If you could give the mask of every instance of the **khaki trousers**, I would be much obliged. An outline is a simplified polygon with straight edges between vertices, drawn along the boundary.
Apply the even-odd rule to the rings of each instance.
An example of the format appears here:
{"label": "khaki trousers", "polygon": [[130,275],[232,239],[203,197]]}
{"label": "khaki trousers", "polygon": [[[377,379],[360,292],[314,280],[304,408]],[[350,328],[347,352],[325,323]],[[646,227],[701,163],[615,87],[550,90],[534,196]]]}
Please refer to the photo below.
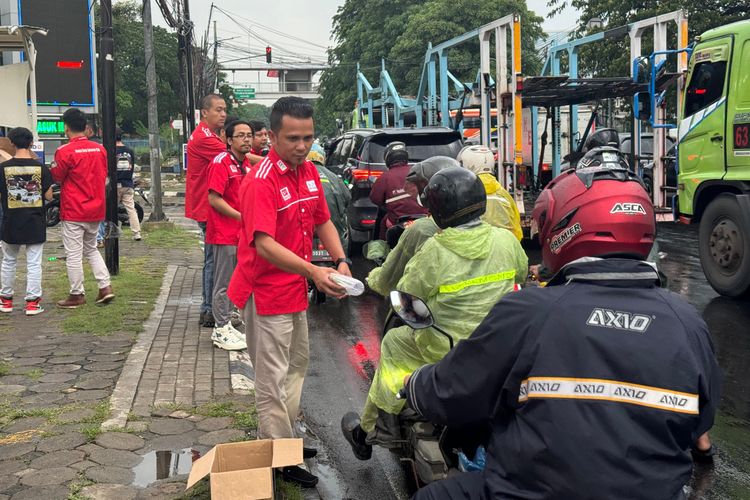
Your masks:
{"label": "khaki trousers", "polygon": [[98,283],[99,290],[110,285],[110,276],[104,260],[98,250],[96,244],[96,239],[99,227],[99,222],[82,222],[62,221],[62,239],[66,255],[66,264],[70,285],[70,294],[84,294],[84,283],[83,260],[84,256],[89,262],[94,276]]}
{"label": "khaki trousers", "polygon": [[134,237],[140,236],[140,224],[135,206],[134,195],[134,188],[126,187],[118,187],[117,191],[118,193],[118,201],[122,203],[125,208],[129,218],[129,223]]}
{"label": "khaki trousers", "polygon": [[256,405],[259,424],[258,437],[264,439],[295,438],[294,424],[299,412],[301,393],[309,359],[308,329],[306,312],[265,316],[256,313],[252,295],[243,309],[249,355],[255,370],[255,387]]}

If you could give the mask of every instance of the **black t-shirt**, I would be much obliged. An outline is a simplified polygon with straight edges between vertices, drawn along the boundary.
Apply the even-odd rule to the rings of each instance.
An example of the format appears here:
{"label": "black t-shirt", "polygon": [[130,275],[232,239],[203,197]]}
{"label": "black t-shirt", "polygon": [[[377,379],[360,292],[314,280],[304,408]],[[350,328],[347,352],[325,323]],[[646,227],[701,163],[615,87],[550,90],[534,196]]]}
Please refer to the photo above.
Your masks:
{"label": "black t-shirt", "polygon": [[134,162],[135,154],[132,149],[126,146],[116,146],[117,166],[117,179],[118,187],[132,188],[134,186],[133,181]]}
{"label": "black t-shirt", "polygon": [[49,189],[53,182],[49,168],[32,159],[22,158],[14,158],[0,164],[0,193],[3,211],[2,240],[11,244],[31,244],[42,243],[46,241],[46,234],[45,213],[43,200],[45,192]]}

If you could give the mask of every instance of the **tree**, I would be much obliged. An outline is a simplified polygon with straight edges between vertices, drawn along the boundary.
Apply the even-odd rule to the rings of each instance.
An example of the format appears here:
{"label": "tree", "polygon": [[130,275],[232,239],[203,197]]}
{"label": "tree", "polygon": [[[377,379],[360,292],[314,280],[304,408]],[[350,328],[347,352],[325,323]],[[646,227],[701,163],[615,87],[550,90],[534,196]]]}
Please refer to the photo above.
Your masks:
{"label": "tree", "polygon": [[[320,133],[336,134],[336,118],[349,123],[356,96],[356,64],[359,63],[364,74],[373,82],[377,82],[382,58],[386,58],[387,67],[400,91],[405,93],[416,92],[422,69],[423,55],[429,42],[436,44],[509,14],[520,13],[522,20],[524,71],[533,72],[539,63],[534,46],[535,40],[543,35],[540,25],[542,19],[527,9],[525,0],[346,0],[333,18],[333,32],[337,45],[329,51],[329,63],[332,67],[321,75],[321,97],[316,106],[316,125]],[[478,43],[468,42],[449,54],[449,66],[462,78],[473,81],[479,65]]]}
{"label": "tree", "polygon": [[237,107],[235,111],[237,116],[241,119],[248,121],[258,120],[264,122],[267,126],[269,123],[271,108],[262,104],[252,103],[248,103],[246,104],[242,104]]}
{"label": "tree", "polygon": [[[554,8],[549,15],[553,15],[568,6],[574,7],[580,14],[578,28],[574,36],[582,36],[589,33],[586,27],[591,19],[597,17],[603,20],[607,29],[623,26],[636,21],[681,9],[685,10],[688,15],[689,38],[691,39],[712,28],[747,18],[750,14],[750,4],[745,0],[704,0],[697,2],[690,0],[620,0],[616,2],[609,0],[549,0],[549,5]],[[591,75],[600,76],[629,76],[631,68],[629,42],[628,37],[600,42],[581,50],[580,61],[583,71]],[[644,39],[643,53],[646,54],[653,48],[649,33]],[[670,46],[676,46],[676,29],[670,28],[671,36]]]}
{"label": "tree", "polygon": [[[125,132],[134,133],[138,122],[143,123],[147,122],[147,98],[145,76],[145,58],[143,40],[143,27],[141,17],[141,4],[134,1],[126,1],[113,4],[113,26],[115,47],[116,120]],[[177,56],[177,36],[163,28],[154,26],[154,45],[157,75],[157,89],[159,97],[159,122],[163,124],[179,114],[181,109],[179,70]]]}

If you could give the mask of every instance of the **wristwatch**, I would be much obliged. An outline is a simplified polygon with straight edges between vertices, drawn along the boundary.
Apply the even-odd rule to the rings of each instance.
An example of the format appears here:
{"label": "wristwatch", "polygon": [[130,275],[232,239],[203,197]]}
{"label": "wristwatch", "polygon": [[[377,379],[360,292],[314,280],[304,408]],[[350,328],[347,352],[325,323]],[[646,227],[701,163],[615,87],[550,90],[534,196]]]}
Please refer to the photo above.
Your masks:
{"label": "wristwatch", "polygon": [[336,268],[338,268],[341,263],[346,263],[348,266],[352,266],[352,262],[349,258],[345,257],[344,257],[337,259],[334,263]]}

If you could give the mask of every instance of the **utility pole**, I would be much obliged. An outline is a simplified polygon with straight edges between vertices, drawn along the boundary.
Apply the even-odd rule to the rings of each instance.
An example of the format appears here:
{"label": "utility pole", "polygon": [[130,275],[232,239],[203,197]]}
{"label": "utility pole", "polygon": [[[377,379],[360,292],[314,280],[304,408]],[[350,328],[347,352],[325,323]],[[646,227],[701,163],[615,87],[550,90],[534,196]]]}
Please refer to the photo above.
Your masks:
{"label": "utility pole", "polygon": [[213,21],[214,46],[213,50],[214,68],[214,79],[213,92],[218,93],[219,66],[218,63],[218,50],[217,27],[217,21]]}
{"label": "utility pole", "polygon": [[166,219],[162,209],[161,169],[160,165],[159,136],[157,97],[157,88],[155,62],[155,54],[153,42],[153,29],[151,11],[151,0],[144,0],[142,16],[144,31],[144,43],[146,66],[146,78],[148,101],[147,105],[148,111],[149,144],[150,154],[150,167],[152,180],[151,189],[153,208],[149,217],[149,221],[162,221]]}
{"label": "utility pole", "polygon": [[103,145],[107,153],[108,174],[109,180],[106,195],[106,214],[111,234],[105,239],[105,259],[107,267],[111,275],[117,275],[119,271],[118,210],[115,126],[115,89],[114,46],[112,20],[112,0],[101,0],[100,7],[100,34],[99,62],[101,70],[102,132]]}
{"label": "utility pole", "polygon": [[186,131],[189,136],[195,128],[195,116],[194,112],[195,108],[194,83],[193,74],[193,58],[192,23],[190,19],[189,4],[189,0],[184,0],[184,17],[182,29],[184,30],[185,42],[187,73],[187,88],[188,114],[186,124],[190,129]]}

